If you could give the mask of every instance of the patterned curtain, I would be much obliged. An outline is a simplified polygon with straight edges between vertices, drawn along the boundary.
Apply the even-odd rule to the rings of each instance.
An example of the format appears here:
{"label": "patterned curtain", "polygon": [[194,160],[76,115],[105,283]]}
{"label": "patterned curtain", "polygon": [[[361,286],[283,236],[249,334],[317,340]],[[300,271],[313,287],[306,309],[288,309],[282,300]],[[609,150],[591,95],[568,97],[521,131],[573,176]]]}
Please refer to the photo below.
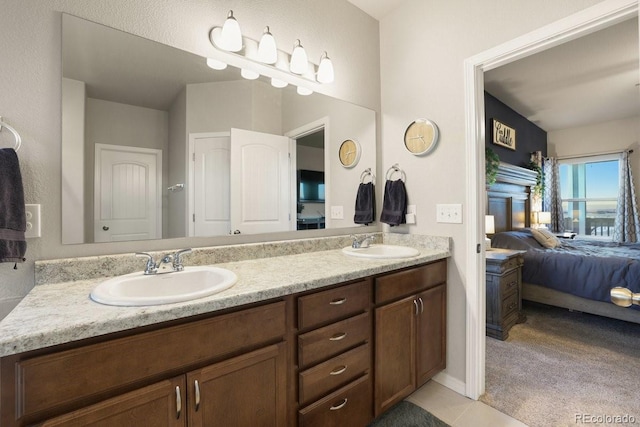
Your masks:
{"label": "patterned curtain", "polygon": [[613,241],[618,242],[640,242],[640,221],[635,193],[632,173],[629,161],[629,152],[625,151],[621,153],[620,164],[620,186],[617,204],[617,209],[615,221],[615,227],[613,235]]}
{"label": "patterned curtain", "polygon": [[560,188],[559,166],[556,158],[545,158],[543,162],[543,167],[545,186],[545,190],[543,198],[543,210],[550,212],[551,218],[551,231],[556,232],[563,232],[565,228]]}

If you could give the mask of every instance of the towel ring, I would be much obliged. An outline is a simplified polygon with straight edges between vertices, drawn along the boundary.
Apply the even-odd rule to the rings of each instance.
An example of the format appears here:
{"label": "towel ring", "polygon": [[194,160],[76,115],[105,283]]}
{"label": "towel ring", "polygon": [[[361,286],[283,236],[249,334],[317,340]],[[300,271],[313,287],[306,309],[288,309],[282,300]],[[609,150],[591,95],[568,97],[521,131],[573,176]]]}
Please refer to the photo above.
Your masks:
{"label": "towel ring", "polygon": [[371,181],[369,182],[374,182],[375,180],[375,173],[374,175],[371,171],[371,168],[367,168],[361,173],[360,178],[360,182],[363,183],[367,177],[370,177]]}
{"label": "towel ring", "polygon": [[6,123],[2,121],[0,121],[0,130],[2,126],[6,127],[13,135],[15,138],[15,144],[13,149],[17,152],[19,149],[21,145],[21,138],[17,131],[12,127]]}
{"label": "towel ring", "polygon": [[404,183],[406,180],[406,175],[404,171],[400,168],[398,164],[394,164],[394,165],[390,167],[387,171],[385,176],[386,180],[389,180],[393,175],[393,174],[397,172],[401,174],[400,180],[401,179]]}

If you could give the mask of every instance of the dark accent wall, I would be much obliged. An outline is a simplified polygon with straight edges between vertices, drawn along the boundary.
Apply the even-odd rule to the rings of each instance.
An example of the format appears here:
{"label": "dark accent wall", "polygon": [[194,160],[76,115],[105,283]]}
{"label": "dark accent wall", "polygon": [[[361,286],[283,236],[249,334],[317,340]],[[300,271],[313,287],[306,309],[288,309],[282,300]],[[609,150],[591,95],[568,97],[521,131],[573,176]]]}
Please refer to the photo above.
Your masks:
{"label": "dark accent wall", "polygon": [[[547,156],[547,132],[542,129],[530,121],[490,94],[485,91],[485,125],[486,132],[485,145],[490,148],[497,154],[501,161],[507,163],[517,166],[526,167],[530,159],[530,153],[537,151],[541,151],[543,156]],[[492,143],[493,118],[516,130],[516,151]]]}

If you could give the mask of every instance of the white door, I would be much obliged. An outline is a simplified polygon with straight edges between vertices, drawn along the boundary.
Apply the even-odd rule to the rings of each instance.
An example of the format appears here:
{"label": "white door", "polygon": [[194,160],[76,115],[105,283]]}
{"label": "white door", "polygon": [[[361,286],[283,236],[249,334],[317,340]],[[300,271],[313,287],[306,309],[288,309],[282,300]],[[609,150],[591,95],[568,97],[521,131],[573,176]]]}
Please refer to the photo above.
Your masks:
{"label": "white door", "polygon": [[162,150],[102,144],[95,144],[94,225],[94,242],[101,242],[135,240],[143,240],[161,238],[161,189]]}
{"label": "white door", "polygon": [[290,189],[289,152],[289,138],[282,136],[231,128],[231,227],[234,233],[250,234],[292,230],[290,216]]}
{"label": "white door", "polygon": [[194,236],[213,236],[230,234],[230,136],[226,136],[195,136],[194,141],[194,170],[193,193],[193,206]]}

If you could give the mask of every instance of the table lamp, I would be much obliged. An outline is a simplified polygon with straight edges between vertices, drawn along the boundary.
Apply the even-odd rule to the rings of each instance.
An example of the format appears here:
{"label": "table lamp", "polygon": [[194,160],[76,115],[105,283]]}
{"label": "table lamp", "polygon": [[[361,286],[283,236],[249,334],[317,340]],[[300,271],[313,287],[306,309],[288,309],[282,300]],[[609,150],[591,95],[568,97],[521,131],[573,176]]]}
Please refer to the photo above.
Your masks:
{"label": "table lamp", "polygon": [[495,223],[494,216],[492,215],[485,215],[485,250],[489,250],[491,247],[491,241],[488,237],[487,235],[490,234],[494,234],[495,232]]}

